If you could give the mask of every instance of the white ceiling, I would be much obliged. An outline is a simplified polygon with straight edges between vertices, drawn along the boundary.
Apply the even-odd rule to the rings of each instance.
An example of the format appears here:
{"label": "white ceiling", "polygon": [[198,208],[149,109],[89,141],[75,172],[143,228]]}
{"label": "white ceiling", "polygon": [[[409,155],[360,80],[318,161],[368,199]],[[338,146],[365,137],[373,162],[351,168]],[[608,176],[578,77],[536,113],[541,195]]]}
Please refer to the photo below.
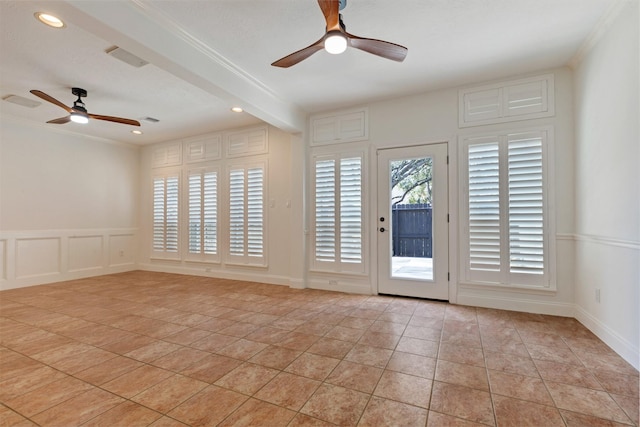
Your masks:
{"label": "white ceiling", "polygon": [[[40,101],[28,91],[36,88],[71,106],[74,100],[70,87],[82,87],[89,92],[84,101],[90,113],[140,119],[149,116],[160,120],[159,124],[142,121],[143,136],[131,135],[132,126],[92,120],[87,126],[70,123],[63,125],[43,124],[49,120],[67,115],[63,109],[46,102],[33,109],[1,101],[0,114],[6,118],[129,143],[143,144],[176,139],[265,121],[288,131],[302,131],[307,113],[365,103],[371,101],[566,65],[610,9],[620,0],[349,0],[342,14],[348,32],[359,36],[386,40],[408,47],[408,56],[402,64],[352,49],[338,56],[321,51],[287,70],[270,66],[273,61],[313,43],[324,34],[324,20],[316,0],[205,0],[12,1],[0,0],[0,99],[13,94]],[[116,45],[150,62],[137,69],[104,53]],[[51,29],[35,20],[33,13],[40,11],[56,14],[68,24],[65,29]],[[243,106],[247,112],[239,114],[229,111],[232,105]]]}

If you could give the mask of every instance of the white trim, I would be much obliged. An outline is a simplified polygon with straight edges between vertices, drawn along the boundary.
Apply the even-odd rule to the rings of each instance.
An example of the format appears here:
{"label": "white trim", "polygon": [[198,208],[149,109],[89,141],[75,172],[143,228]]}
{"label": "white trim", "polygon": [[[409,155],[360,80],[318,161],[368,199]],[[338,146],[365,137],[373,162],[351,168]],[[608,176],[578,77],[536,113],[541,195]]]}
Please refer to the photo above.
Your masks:
{"label": "white trim", "polygon": [[[551,125],[529,126],[517,127],[517,124],[506,127],[501,126],[496,130],[458,135],[458,168],[459,188],[457,200],[459,204],[459,258],[458,263],[459,283],[473,284],[489,289],[516,289],[520,288],[542,290],[553,292],[557,291],[557,265],[556,261],[557,253],[556,243],[557,239],[556,228],[555,185],[555,127]],[[482,283],[483,277],[478,277],[472,281],[469,277],[467,248],[468,228],[467,224],[468,212],[468,206],[466,197],[468,197],[468,154],[469,141],[487,138],[495,138],[496,144],[502,144],[512,134],[530,133],[541,133],[543,155],[542,153],[543,173],[544,221],[545,235],[549,238],[545,243],[545,262],[549,265],[545,268],[546,282],[545,286],[509,285],[500,285],[496,283]]]}
{"label": "white trim", "polygon": [[464,289],[460,289],[458,296],[458,304],[472,306],[514,311],[569,317],[574,317],[574,304],[565,302],[544,301],[513,297],[509,297],[490,295],[464,294]]}
{"label": "white trim", "polygon": [[326,281],[321,281],[316,278],[308,279],[308,287],[312,289],[324,290],[328,291],[349,293],[356,294],[372,295],[371,287],[368,283],[360,285],[356,284],[351,284],[338,281],[336,284],[330,284]]}
{"label": "white trim", "polygon": [[158,8],[151,2],[147,0],[132,0],[132,3],[138,8],[151,20],[162,27],[173,35],[197,50],[219,66],[227,70],[239,78],[246,84],[273,98],[279,98],[279,95],[272,89],[264,83],[233,63],[213,48],[207,43],[197,37],[182,26],[171,16]]}
{"label": "white trim", "polygon": [[257,270],[251,266],[242,265],[237,267],[247,269],[222,270],[214,269],[210,267],[204,268],[194,268],[194,266],[157,264],[147,262],[138,264],[138,269],[144,271],[158,272],[179,274],[230,280],[247,281],[259,283],[278,285],[290,286],[291,282],[290,278],[286,276],[275,275],[271,275],[262,271],[254,272],[250,270]]}
{"label": "white trim", "polygon": [[557,240],[580,242],[589,242],[606,246],[626,248],[636,250],[640,250],[640,241],[620,239],[597,235],[567,233],[559,233],[555,235]]}
{"label": "white trim", "polygon": [[573,69],[575,69],[585,57],[609,30],[615,21],[622,12],[627,4],[631,4],[633,2],[631,1],[614,0],[609,6],[606,12],[602,16],[589,35],[584,40],[582,44],[574,55],[568,60],[568,65]]}
{"label": "white trim", "polygon": [[[137,236],[138,230],[134,228],[115,228],[113,229],[72,229],[50,230],[9,230],[0,232],[0,241],[4,250],[4,256],[0,259],[2,276],[0,280],[0,290],[19,288],[76,279],[135,270],[137,265]],[[18,242],[53,240],[58,244],[33,249],[43,251],[44,261],[55,260],[56,265],[54,269],[46,269],[52,266],[44,264],[38,265],[39,259],[31,258],[27,260],[27,264],[22,263],[18,251]],[[82,252],[70,251],[70,241],[80,242],[85,237],[100,237],[99,246],[92,245],[90,249],[102,251],[94,259],[70,258]],[[28,264],[30,271],[20,271],[19,266]],[[127,237],[127,241],[114,241],[113,237]],[[95,263],[98,258],[99,264]],[[74,268],[69,267],[74,264]]]}
{"label": "white trim", "polygon": [[588,312],[588,311],[576,304],[575,306],[574,317],[623,358],[637,369],[640,369],[640,349],[632,343],[628,341]]}
{"label": "white trim", "polygon": [[[461,129],[471,127],[504,123],[550,117],[555,116],[555,94],[554,73],[548,73],[514,80],[504,80],[494,83],[464,87],[458,90],[458,127]],[[507,94],[509,89],[519,85],[532,84],[530,83],[542,82],[541,102],[542,106],[540,111],[510,115],[508,107]],[[466,116],[467,108],[466,97],[474,93],[494,91],[497,98],[496,111],[497,116],[483,119],[471,120],[467,121]]]}

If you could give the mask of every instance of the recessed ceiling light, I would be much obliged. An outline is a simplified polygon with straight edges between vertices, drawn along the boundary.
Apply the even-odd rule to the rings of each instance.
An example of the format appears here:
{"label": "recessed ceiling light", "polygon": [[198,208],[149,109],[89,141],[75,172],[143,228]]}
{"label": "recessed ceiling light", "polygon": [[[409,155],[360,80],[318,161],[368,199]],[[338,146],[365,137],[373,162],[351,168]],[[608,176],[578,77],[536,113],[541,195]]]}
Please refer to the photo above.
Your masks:
{"label": "recessed ceiling light", "polygon": [[42,12],[36,12],[34,15],[39,21],[51,27],[56,28],[63,28],[66,26],[62,20],[53,15]]}
{"label": "recessed ceiling light", "polygon": [[232,106],[231,111],[238,113],[242,113],[244,110],[240,107],[233,107]]}
{"label": "recessed ceiling light", "polygon": [[142,135],[143,133],[142,131],[138,130],[133,130],[130,132],[136,135]]}

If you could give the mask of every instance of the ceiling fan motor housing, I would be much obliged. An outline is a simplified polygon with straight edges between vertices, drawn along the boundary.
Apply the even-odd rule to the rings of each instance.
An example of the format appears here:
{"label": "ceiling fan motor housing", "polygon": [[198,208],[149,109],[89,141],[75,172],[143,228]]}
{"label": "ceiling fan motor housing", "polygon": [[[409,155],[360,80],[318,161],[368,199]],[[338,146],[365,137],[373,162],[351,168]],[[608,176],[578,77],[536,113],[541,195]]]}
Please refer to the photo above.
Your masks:
{"label": "ceiling fan motor housing", "polygon": [[74,87],[73,89],[72,87],[72,94],[79,97],[86,97],[87,95],[87,91],[81,88]]}

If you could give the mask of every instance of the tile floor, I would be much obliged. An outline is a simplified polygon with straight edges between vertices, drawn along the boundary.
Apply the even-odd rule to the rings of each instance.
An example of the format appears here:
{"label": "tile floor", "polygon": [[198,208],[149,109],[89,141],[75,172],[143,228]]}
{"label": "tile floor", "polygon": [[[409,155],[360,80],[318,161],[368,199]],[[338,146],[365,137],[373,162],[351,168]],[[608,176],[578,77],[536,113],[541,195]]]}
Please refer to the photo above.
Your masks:
{"label": "tile floor", "polygon": [[215,426],[481,426],[601,426],[638,425],[638,372],[574,319],[460,306],[406,298],[352,295],[314,290],[295,290],[280,286],[146,272],[134,272],[0,292],[0,426]]}

